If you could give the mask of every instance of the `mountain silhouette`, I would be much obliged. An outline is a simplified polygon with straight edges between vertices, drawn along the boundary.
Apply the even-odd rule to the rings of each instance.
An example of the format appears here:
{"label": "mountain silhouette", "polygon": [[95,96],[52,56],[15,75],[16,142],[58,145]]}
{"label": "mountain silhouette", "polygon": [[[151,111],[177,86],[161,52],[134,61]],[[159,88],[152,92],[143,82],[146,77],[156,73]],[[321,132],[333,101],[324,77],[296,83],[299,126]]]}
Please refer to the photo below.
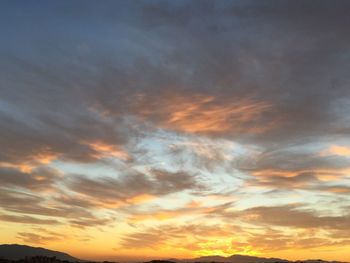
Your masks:
{"label": "mountain silhouette", "polygon": [[267,258],[251,256],[241,255],[233,255],[228,257],[218,256],[205,256],[188,260],[184,260],[187,262],[224,262],[243,263],[259,263],[286,262],[290,262],[290,261],[282,259],[276,258]]}
{"label": "mountain silhouette", "polygon": [[0,258],[3,258],[12,260],[16,260],[23,259],[26,257],[41,256],[52,257],[56,257],[57,259],[75,262],[76,261],[82,261],[68,254],[39,247],[33,247],[24,245],[12,244],[3,244],[5,245],[0,245]]}
{"label": "mountain silhouette", "polygon": [[305,260],[291,261],[283,259],[277,258],[268,258],[252,256],[242,255],[240,255],[236,254],[238,255],[227,256],[229,257],[219,256],[206,256],[190,259],[179,260],[175,260],[174,262],[179,263],[193,263],[197,262],[210,263],[214,262],[219,263],[345,263],[347,262],[331,261],[326,261],[318,259],[316,260]]}
{"label": "mountain silhouette", "polygon": [[[165,260],[152,260],[145,263],[192,263],[196,262],[209,263],[215,262],[216,263],[345,263],[347,262],[331,261],[326,261],[318,259],[316,260],[305,260],[291,261],[283,259],[275,258],[268,258],[251,256],[241,255],[233,255],[228,257],[218,256],[206,256],[190,259],[175,259],[173,258]],[[26,257],[44,256],[45,257],[56,257],[56,259],[63,261],[78,262],[82,262],[85,260],[78,259],[66,253],[51,250],[39,247],[33,247],[25,245],[13,244],[4,244],[0,246],[0,259],[16,260],[20,260]]]}
{"label": "mountain silhouette", "polygon": [[287,260],[276,258],[268,258],[251,256],[239,255],[234,255],[229,257],[230,260],[231,258],[231,262],[241,263],[252,262],[290,262]]}

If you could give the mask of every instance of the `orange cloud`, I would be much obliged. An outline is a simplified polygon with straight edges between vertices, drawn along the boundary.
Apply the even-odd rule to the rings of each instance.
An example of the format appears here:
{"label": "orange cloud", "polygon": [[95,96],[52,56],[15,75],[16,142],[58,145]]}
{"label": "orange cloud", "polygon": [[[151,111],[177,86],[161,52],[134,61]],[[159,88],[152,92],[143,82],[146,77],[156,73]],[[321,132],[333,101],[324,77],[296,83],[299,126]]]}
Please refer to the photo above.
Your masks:
{"label": "orange cloud", "polygon": [[130,220],[134,222],[136,221],[155,220],[160,221],[167,220],[175,218],[180,217],[195,215],[196,213],[200,213],[203,212],[203,208],[201,208],[201,204],[193,201],[189,203],[183,208],[172,210],[159,210],[151,212],[143,213],[136,214],[130,217]]}
{"label": "orange cloud", "polygon": [[253,173],[252,174],[256,176],[267,177],[284,177],[292,179],[292,178],[296,178],[296,176],[304,174],[311,174],[321,181],[327,182],[336,181],[349,174],[350,170],[346,168],[342,169],[328,168],[330,169],[322,168],[324,169],[319,169],[315,168],[317,169],[309,169],[296,171],[290,172],[292,171],[282,171],[276,170],[278,171],[269,170],[268,172],[264,171]]}
{"label": "orange cloud", "polygon": [[148,202],[156,198],[156,196],[147,194],[141,194],[130,198],[126,200],[127,203],[132,204],[139,204],[143,203]]}
{"label": "orange cloud", "polygon": [[250,173],[254,176],[259,177],[269,177],[273,176],[286,177],[292,177],[296,175],[296,173],[295,172],[279,170],[268,169],[265,169],[257,171]]}
{"label": "orange cloud", "polygon": [[217,205],[209,206],[204,206],[202,202],[198,201],[192,201],[187,203],[184,207],[172,210],[160,209],[153,211],[149,211],[135,214],[128,218],[132,221],[156,220],[161,221],[181,217],[192,216],[203,215],[217,212],[217,211],[228,208],[232,202]]}
{"label": "orange cloud", "polygon": [[[272,123],[264,123],[264,125],[258,125],[262,114],[270,110],[272,105],[264,101],[256,101],[249,98],[243,98],[228,102],[220,101],[215,96],[194,95],[196,96],[168,95],[168,94],[158,99],[155,99],[156,103],[152,104],[146,98],[142,97],[141,103],[138,107],[138,114],[144,118],[153,120],[162,127],[183,132],[199,134],[202,133],[208,134],[213,134],[231,132],[261,133],[271,128]],[[140,104],[140,99],[136,102]]]}
{"label": "orange cloud", "polygon": [[167,220],[172,218],[187,215],[182,211],[170,210],[168,211],[162,211],[154,213],[148,214],[141,214],[135,215],[130,218],[130,220],[134,222],[137,221],[152,220],[156,220],[160,221]]}
{"label": "orange cloud", "polygon": [[350,147],[336,145],[332,145],[326,150],[321,152],[321,155],[332,155],[347,156],[345,157],[350,156]]}
{"label": "orange cloud", "polygon": [[101,209],[119,208],[124,207],[130,205],[136,205],[148,202],[155,199],[157,197],[156,196],[145,194],[139,194],[141,195],[136,195],[125,200],[105,199],[101,201],[94,199],[89,200],[90,204],[96,208]]}
{"label": "orange cloud", "polygon": [[[215,99],[214,97],[205,97],[201,98],[196,98],[192,101],[181,100],[173,104],[168,108],[169,112],[169,118],[166,122],[165,125],[172,128],[176,127],[176,128],[189,133],[217,133],[230,131],[233,129],[240,129],[239,125],[257,119],[260,115],[263,112],[270,108],[270,105],[264,102],[243,101],[227,104],[229,105],[219,105],[213,103]],[[233,125],[238,125],[238,127],[234,127]]]}
{"label": "orange cloud", "polygon": [[121,146],[108,144],[107,143],[97,140],[95,141],[82,141],[83,144],[87,145],[96,152],[95,156],[98,160],[99,159],[107,157],[115,157],[125,161],[130,159],[130,158],[129,154],[120,147]]}
{"label": "orange cloud", "polygon": [[106,209],[119,208],[131,205],[136,205],[144,203],[146,203],[153,200],[158,197],[152,195],[146,194],[140,194],[131,197],[125,200],[116,200],[112,198],[110,199],[106,199],[100,200],[91,198],[89,199],[88,200],[86,196],[83,196],[83,197],[87,203],[87,205],[94,207],[98,209]]}
{"label": "orange cloud", "polygon": [[27,160],[26,160],[19,162],[14,163],[6,162],[0,162],[0,167],[9,168],[14,168],[22,172],[26,173],[30,173],[34,169],[42,165],[45,165],[50,163],[54,160],[59,156],[59,154],[49,151],[44,150],[46,151],[40,152],[38,153],[28,157]]}
{"label": "orange cloud", "polygon": [[325,190],[332,193],[345,194],[346,194],[350,193],[350,187],[338,186],[332,186],[330,187],[325,187]]}

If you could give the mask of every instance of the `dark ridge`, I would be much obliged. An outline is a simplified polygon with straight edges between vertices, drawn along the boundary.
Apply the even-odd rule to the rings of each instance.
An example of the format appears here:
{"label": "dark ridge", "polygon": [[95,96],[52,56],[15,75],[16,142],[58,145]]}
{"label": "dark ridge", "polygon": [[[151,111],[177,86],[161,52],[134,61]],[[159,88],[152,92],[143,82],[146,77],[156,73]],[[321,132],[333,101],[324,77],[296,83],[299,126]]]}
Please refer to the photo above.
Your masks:
{"label": "dark ridge", "polygon": [[33,247],[24,245],[12,244],[3,244],[5,245],[0,245],[0,258],[2,258],[12,260],[18,260],[23,259],[27,257],[41,256],[50,257],[56,257],[58,260],[75,262],[78,261],[83,261],[68,254],[39,247]]}
{"label": "dark ridge", "polygon": [[150,260],[152,261],[143,262],[146,263],[175,263],[175,261],[167,260]]}
{"label": "dark ridge", "polygon": [[247,263],[277,263],[275,262],[283,263],[287,263],[291,261],[277,258],[267,258],[251,256],[241,255],[233,255],[228,257],[218,256],[206,256],[188,260],[185,261],[190,262],[218,262]]}
{"label": "dark ridge", "polygon": [[[73,262],[78,263],[97,263],[92,261],[87,261],[78,259],[66,253],[51,250],[39,247],[33,247],[24,245],[12,244],[0,245],[0,263],[69,263]],[[152,260],[143,263],[345,263],[347,262],[331,261],[325,261],[320,259],[312,260],[304,260],[292,261],[276,258],[266,258],[253,256],[239,255],[233,255],[228,257],[218,256],[207,256],[191,259],[174,259]],[[116,263],[114,262],[104,261],[101,263]]]}

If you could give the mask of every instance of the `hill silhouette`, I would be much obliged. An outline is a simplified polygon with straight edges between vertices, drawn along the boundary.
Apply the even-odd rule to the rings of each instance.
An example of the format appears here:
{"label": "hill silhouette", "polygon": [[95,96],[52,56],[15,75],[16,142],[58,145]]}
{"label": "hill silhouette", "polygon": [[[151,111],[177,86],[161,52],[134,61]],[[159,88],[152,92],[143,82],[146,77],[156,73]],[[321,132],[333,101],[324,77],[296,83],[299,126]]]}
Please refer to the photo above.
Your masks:
{"label": "hill silhouette", "polygon": [[218,256],[207,256],[196,258],[189,260],[185,260],[188,262],[225,262],[244,263],[259,263],[286,262],[290,262],[290,261],[282,259],[276,258],[267,258],[251,256],[241,255],[233,255],[228,257]]}
{"label": "hill silhouette", "polygon": [[[314,260],[305,260],[291,261],[283,259],[275,258],[268,258],[251,256],[243,255],[233,255],[228,257],[218,256],[206,256],[190,259],[178,259],[156,260],[152,260],[145,263],[193,263],[197,262],[206,263],[263,263],[345,263],[347,262],[331,261],[326,261],[318,259]],[[78,259],[66,253],[51,250],[39,247],[33,247],[25,245],[13,244],[4,244],[0,246],[0,262],[2,262],[1,259],[5,259],[14,261],[23,259],[27,257],[31,257],[40,256],[51,258],[55,257],[57,259],[61,261],[80,262],[85,260]]]}
{"label": "hill silhouette", "polygon": [[24,245],[12,244],[2,244],[4,245],[0,245],[0,258],[4,258],[12,260],[17,260],[22,259],[26,257],[41,256],[51,257],[55,257],[60,260],[71,261],[73,262],[78,261],[82,261],[66,253],[51,250],[39,247],[33,247]]}
{"label": "hill silhouette", "polygon": [[284,259],[276,258],[268,258],[236,254],[228,257],[214,255],[212,256],[204,256],[196,258],[190,259],[175,259],[165,260],[162,262],[159,259],[158,262],[152,262],[150,263],[167,263],[171,262],[176,263],[346,263],[348,262],[330,261],[325,261],[320,259],[312,260],[302,260],[292,261]]}

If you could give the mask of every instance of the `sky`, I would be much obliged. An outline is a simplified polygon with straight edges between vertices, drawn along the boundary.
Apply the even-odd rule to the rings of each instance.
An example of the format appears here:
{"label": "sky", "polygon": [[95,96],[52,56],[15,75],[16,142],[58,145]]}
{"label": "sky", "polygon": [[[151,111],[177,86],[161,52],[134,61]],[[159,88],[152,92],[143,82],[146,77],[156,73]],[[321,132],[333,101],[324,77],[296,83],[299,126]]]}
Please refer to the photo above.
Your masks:
{"label": "sky", "polygon": [[18,243],[64,251],[82,259],[137,260],[151,258],[189,258],[208,255],[227,255],[238,254],[295,259],[317,258],[350,261],[350,30],[350,1],[295,1],[289,0],[237,1],[10,1],[4,0],[0,5],[0,243]]}

